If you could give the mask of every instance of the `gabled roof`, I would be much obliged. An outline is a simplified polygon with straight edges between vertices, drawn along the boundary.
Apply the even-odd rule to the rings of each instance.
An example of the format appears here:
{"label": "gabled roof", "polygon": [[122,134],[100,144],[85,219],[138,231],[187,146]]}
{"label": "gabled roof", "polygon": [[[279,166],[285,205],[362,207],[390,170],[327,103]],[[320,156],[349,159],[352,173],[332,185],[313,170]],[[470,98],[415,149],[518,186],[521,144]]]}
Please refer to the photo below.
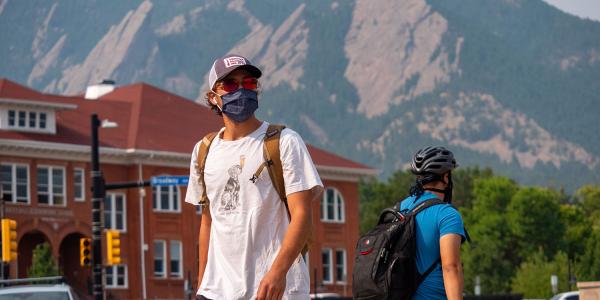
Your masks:
{"label": "gabled roof", "polygon": [[[90,145],[90,115],[97,112],[99,119],[108,119],[119,124],[117,128],[100,129],[100,146],[117,148],[169,152],[189,154],[197,141],[207,133],[218,130],[223,126],[222,119],[204,106],[174,94],[144,83],[139,83],[120,87],[96,100],[87,100],[80,96],[64,96],[44,94],[28,88],[6,79],[0,79],[0,98],[34,100],[77,105],[77,109],[57,112],[57,131],[56,135],[0,130],[0,139],[8,139],[51,142],[67,144]],[[308,145],[310,154],[317,165],[345,169],[363,169],[371,173],[373,169],[329,152]]]}

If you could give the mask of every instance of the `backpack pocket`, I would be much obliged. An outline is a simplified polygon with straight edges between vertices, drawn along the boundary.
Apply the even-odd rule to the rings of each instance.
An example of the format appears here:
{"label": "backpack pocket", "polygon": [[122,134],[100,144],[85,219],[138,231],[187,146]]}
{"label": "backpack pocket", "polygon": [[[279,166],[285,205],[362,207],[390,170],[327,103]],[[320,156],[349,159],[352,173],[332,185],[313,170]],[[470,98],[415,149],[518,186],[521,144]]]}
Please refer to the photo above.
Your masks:
{"label": "backpack pocket", "polygon": [[359,239],[358,243],[353,272],[353,294],[356,299],[387,299],[388,290],[388,286],[386,278],[387,268],[389,264],[391,240],[390,234],[392,233],[395,225],[389,224],[385,224],[377,227],[367,234]]}
{"label": "backpack pocket", "polygon": [[409,276],[412,274],[417,274],[415,261],[413,257],[400,255],[402,256],[394,257],[387,271],[386,276],[387,286],[389,286],[389,295],[390,299],[397,299],[401,300],[405,299],[409,300],[416,290],[417,286],[417,280],[415,276]]}

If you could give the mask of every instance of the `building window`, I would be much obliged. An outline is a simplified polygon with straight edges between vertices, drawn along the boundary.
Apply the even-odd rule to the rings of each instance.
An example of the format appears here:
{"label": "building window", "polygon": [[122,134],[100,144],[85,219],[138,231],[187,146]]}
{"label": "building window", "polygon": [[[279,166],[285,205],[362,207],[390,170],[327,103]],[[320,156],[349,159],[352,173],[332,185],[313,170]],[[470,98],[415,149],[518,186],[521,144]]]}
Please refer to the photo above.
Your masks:
{"label": "building window", "polygon": [[47,121],[47,114],[44,112],[31,111],[13,110],[8,110],[8,126],[10,127],[28,129],[46,129]]}
{"label": "building window", "polygon": [[125,220],[126,214],[126,200],[124,194],[116,193],[110,193],[106,195],[104,203],[104,225],[105,229],[110,229],[122,231],[126,231],[126,224]]}
{"label": "building window", "polygon": [[182,246],[181,241],[170,241],[170,275],[171,277],[182,278],[183,273],[182,272]]}
{"label": "building window", "polygon": [[106,287],[111,288],[127,288],[128,284],[128,278],[127,265],[116,265],[112,266],[105,267],[105,283]]}
{"label": "building window", "polygon": [[341,194],[337,189],[333,188],[327,188],[323,196],[321,204],[321,220],[331,222],[345,222],[345,213],[344,202],[343,198]]}
{"label": "building window", "polygon": [[154,240],[154,276],[159,277],[166,278],[166,242],[163,240]]}
{"label": "building window", "polygon": [[180,212],[180,192],[178,186],[158,186],[153,189],[153,208],[155,211],[159,211]]}
{"label": "building window", "polygon": [[0,164],[0,183],[2,190],[2,199],[15,203],[29,203],[29,174],[27,165],[11,164]]}
{"label": "building window", "polygon": [[39,112],[39,128],[42,129],[46,129],[46,113],[41,112],[40,114]]}
{"label": "building window", "polygon": [[16,119],[16,112],[13,110],[9,110],[8,113],[8,126],[11,127],[15,127]]}
{"label": "building window", "polygon": [[78,201],[84,201],[85,199],[85,174],[84,169],[80,168],[76,168],[75,167],[73,176],[74,180],[74,192],[75,200]]}
{"label": "building window", "polygon": [[20,128],[27,127],[25,126],[26,122],[26,112],[24,111],[18,111],[18,120],[17,118],[18,127],[22,127]]}
{"label": "building window", "polygon": [[328,248],[324,248],[323,250],[322,248],[322,265],[323,279],[323,283],[332,283],[333,279],[333,270],[332,253],[332,249]]}
{"label": "building window", "polygon": [[36,128],[37,126],[37,113],[35,112],[29,112],[29,127],[32,128]]}
{"label": "building window", "polygon": [[65,169],[62,167],[37,167],[37,185],[38,203],[42,204],[66,206],[66,201]]}
{"label": "building window", "polygon": [[339,283],[346,283],[347,274],[346,261],[346,250],[344,249],[337,249],[335,252],[335,256],[336,260],[335,264],[336,268],[336,282]]}

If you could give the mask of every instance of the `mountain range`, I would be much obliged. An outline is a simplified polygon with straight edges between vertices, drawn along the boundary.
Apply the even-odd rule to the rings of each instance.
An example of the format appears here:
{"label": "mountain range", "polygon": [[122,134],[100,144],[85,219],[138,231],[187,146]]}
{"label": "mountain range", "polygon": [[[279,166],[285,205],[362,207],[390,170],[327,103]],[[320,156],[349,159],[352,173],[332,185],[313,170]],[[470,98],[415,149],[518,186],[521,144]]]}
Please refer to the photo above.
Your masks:
{"label": "mountain range", "polygon": [[394,1],[372,0],[336,1],[275,0],[131,1],[32,1],[0,0],[0,75],[44,92],[62,94],[82,94],[87,86],[109,78],[121,85],[144,81],[203,104],[208,71],[214,59],[226,53],[238,53],[249,58],[263,69],[260,117],[295,129],[310,143],[382,170],[383,177],[408,166],[412,153],[426,145],[445,145],[454,151],[461,165],[489,167],[524,184],[537,184],[572,190],[586,183],[600,183],[600,139],[598,118],[600,111],[600,23],[566,14],[540,0],[414,0]]}

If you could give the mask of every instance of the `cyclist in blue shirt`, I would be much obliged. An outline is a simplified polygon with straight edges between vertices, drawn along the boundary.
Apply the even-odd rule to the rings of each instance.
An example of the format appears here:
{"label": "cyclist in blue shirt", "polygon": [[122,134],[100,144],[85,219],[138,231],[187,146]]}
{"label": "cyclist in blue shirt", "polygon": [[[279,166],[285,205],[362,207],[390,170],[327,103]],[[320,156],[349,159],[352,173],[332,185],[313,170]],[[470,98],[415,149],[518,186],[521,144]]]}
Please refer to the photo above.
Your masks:
{"label": "cyclist in blue shirt", "polygon": [[443,200],[446,204],[435,205],[425,209],[416,216],[416,257],[417,269],[422,276],[420,284],[412,300],[437,299],[463,299],[463,272],[460,257],[460,246],[466,236],[462,219],[458,211],[451,206],[452,196],[452,184],[451,171],[458,166],[452,152],[442,147],[427,147],[420,150],[415,154],[411,163],[411,170],[416,176],[416,183],[411,189],[411,196],[402,201],[400,207],[400,211],[406,211],[429,199],[436,198]]}

